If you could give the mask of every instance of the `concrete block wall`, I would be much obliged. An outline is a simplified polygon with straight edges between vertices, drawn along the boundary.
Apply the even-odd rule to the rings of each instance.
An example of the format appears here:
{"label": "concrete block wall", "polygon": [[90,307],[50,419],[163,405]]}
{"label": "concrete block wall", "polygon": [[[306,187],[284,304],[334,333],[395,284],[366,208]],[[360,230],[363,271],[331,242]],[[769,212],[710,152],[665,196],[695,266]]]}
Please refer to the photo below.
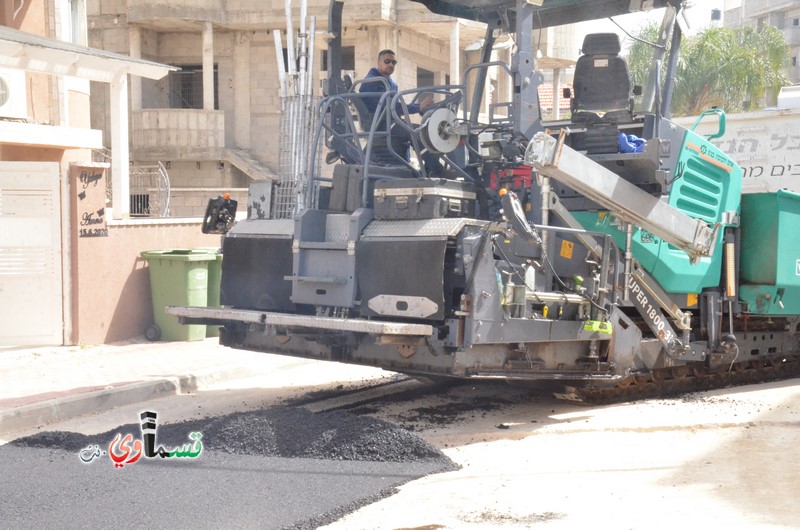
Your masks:
{"label": "concrete block wall", "polygon": [[170,205],[170,216],[182,218],[192,218],[203,217],[209,199],[215,196],[211,191],[206,191],[195,189],[188,190],[184,189],[182,190],[174,190],[174,194],[171,196]]}
{"label": "concrete block wall", "polygon": [[225,193],[223,188],[227,185],[225,167],[218,162],[212,161],[203,162],[187,161],[169,161],[167,170],[169,175],[170,185],[172,190],[176,190],[182,188],[218,188],[220,193]]}
{"label": "concrete block wall", "polygon": [[102,33],[102,43],[100,47],[104,50],[125,55],[128,55],[130,51],[127,25],[123,23],[124,24],[119,24],[115,27],[106,29]]}
{"label": "concrete block wall", "polygon": [[[127,13],[128,5],[128,0],[96,0],[99,7],[99,12],[102,14],[122,14]],[[92,12],[87,4],[87,12],[91,13]]]}
{"label": "concrete block wall", "polygon": [[141,53],[143,58],[157,57],[159,53],[160,34],[155,31],[142,28],[141,31]]}
{"label": "concrete block wall", "polygon": [[153,311],[147,262],[139,255],[141,251],[159,249],[211,247],[219,246],[219,236],[202,234],[199,220],[149,219],[145,221],[134,219],[126,221],[110,223],[108,227],[108,237],[94,238],[79,238],[74,252],[78,257],[78,263],[72,266],[72,297],[73,333],[70,342],[92,344],[107,343],[127,339],[141,335],[153,322]]}
{"label": "concrete block wall", "polygon": [[223,6],[223,0],[127,0],[127,7],[132,8],[166,6],[173,8],[182,8],[208,10],[221,10]]}
{"label": "concrete block wall", "polygon": [[280,144],[280,129],[281,103],[279,89],[279,83],[273,34],[265,32],[258,32],[253,35],[250,42],[250,150],[275,168],[278,166],[278,156]]}
{"label": "concrete block wall", "polygon": [[356,73],[359,78],[364,77],[371,67],[375,66],[377,59],[377,51],[388,48],[396,51],[398,63],[393,76],[401,91],[417,87],[417,69],[421,67],[433,71],[435,79],[443,79],[449,71],[449,47],[447,43],[433,41],[425,35],[405,29],[393,27],[372,27],[345,32],[343,46],[355,46]]}
{"label": "concrete block wall", "polygon": [[357,78],[363,78],[368,72],[371,67],[375,66],[377,59],[377,53],[381,48],[373,50],[370,40],[372,31],[364,29],[357,29],[346,32],[343,38],[343,46],[353,46],[355,50],[355,72]]}
{"label": "concrete block wall", "polygon": [[223,111],[208,111],[189,109],[149,109],[130,113],[130,119],[132,127],[131,143],[134,148],[157,148],[161,149],[178,148],[188,151],[206,148],[211,149],[220,149],[225,147],[225,138],[224,115]]}
{"label": "concrete block wall", "polygon": [[246,201],[247,191],[250,179],[229,164],[215,161],[196,162],[192,161],[169,161],[165,164],[170,182],[170,217],[203,217],[209,199],[229,192],[237,200],[243,196],[240,206],[246,208]]}
{"label": "concrete block wall", "polygon": [[[194,33],[181,32],[177,33],[159,33],[159,56],[158,61],[170,64],[202,64],[202,36],[200,32]],[[217,35],[215,33],[215,49]]]}
{"label": "concrete block wall", "polygon": [[448,42],[434,41],[425,35],[407,30],[398,30],[399,50],[398,61],[411,62],[411,68],[401,68],[403,78],[397,81],[410,82],[413,87],[416,82],[416,67],[423,67],[436,73],[442,71],[449,72],[449,47]]}
{"label": "concrete block wall", "polygon": [[[285,15],[283,0],[226,0],[225,9],[228,22],[238,25],[245,23],[270,27],[275,27],[276,22],[281,27],[286,27],[283,22]],[[371,21],[391,22],[395,19],[395,15],[398,9],[396,0],[350,0],[346,3],[343,13],[344,21],[358,24]],[[308,14],[317,16],[318,28],[324,28],[327,23],[327,16],[329,5],[328,0],[308,0]],[[427,21],[445,19],[438,15],[434,15],[422,7],[413,10],[414,20]],[[299,12],[299,3],[295,2],[293,6],[293,12],[296,19]],[[404,10],[408,11],[413,9],[403,6]]]}

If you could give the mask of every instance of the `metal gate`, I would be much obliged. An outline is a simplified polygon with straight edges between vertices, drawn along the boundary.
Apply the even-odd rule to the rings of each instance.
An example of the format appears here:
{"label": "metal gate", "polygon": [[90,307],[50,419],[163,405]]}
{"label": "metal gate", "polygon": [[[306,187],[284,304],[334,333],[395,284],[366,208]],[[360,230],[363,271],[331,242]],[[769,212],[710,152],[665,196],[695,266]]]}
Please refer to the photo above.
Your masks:
{"label": "metal gate", "polygon": [[169,176],[165,167],[162,162],[151,165],[138,165],[130,168],[130,215],[142,217],[168,217],[170,205],[170,185]]}
{"label": "metal gate", "polygon": [[59,345],[63,343],[61,212],[59,186],[59,165],[55,163],[31,162],[0,162],[0,346]]}

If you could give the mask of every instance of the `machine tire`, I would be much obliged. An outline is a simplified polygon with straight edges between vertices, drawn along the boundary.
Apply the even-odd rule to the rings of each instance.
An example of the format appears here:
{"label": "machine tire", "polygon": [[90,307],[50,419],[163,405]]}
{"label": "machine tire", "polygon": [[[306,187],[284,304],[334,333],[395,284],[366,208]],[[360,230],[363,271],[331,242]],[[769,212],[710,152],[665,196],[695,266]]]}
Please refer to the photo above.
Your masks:
{"label": "machine tire", "polygon": [[153,324],[147,328],[145,332],[145,338],[150,341],[156,341],[160,339],[161,335],[161,329],[157,324]]}

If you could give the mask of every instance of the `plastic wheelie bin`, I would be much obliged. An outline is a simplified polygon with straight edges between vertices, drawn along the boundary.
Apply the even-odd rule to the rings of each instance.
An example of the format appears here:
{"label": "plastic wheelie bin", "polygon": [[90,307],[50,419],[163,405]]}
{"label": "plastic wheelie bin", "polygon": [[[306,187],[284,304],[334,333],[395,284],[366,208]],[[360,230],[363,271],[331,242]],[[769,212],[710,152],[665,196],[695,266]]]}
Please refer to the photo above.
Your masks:
{"label": "plastic wheelie bin", "polygon": [[150,340],[177,341],[203,340],[206,336],[206,325],[181,325],[177,317],[163,312],[167,305],[205,307],[208,303],[209,264],[215,262],[217,258],[215,254],[204,251],[185,249],[144,251],[140,254],[148,263],[154,319],[154,324],[146,330],[146,337]]}
{"label": "plastic wheelie bin", "polygon": [[[207,307],[220,307],[221,270],[222,264],[222,253],[220,248],[198,248],[194,252],[204,252],[214,256],[214,260],[208,262],[208,288]],[[207,328],[207,337],[219,336],[219,325],[209,325]]]}

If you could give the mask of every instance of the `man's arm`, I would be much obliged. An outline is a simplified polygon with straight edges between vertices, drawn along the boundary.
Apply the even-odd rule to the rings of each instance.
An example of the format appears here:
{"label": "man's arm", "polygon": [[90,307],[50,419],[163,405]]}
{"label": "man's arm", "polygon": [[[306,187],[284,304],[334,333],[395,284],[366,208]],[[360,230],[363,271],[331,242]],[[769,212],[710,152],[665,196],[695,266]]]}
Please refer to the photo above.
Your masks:
{"label": "man's arm", "polygon": [[[409,114],[423,114],[428,106],[430,106],[433,102],[433,98],[430,96],[428,96],[418,103],[415,103],[408,105],[408,110]],[[400,108],[398,105],[398,113],[400,113]]]}
{"label": "man's arm", "polygon": [[430,106],[433,102],[433,98],[430,96],[428,96],[418,103],[414,104],[408,106],[410,113],[416,113],[423,114],[428,106]]}

